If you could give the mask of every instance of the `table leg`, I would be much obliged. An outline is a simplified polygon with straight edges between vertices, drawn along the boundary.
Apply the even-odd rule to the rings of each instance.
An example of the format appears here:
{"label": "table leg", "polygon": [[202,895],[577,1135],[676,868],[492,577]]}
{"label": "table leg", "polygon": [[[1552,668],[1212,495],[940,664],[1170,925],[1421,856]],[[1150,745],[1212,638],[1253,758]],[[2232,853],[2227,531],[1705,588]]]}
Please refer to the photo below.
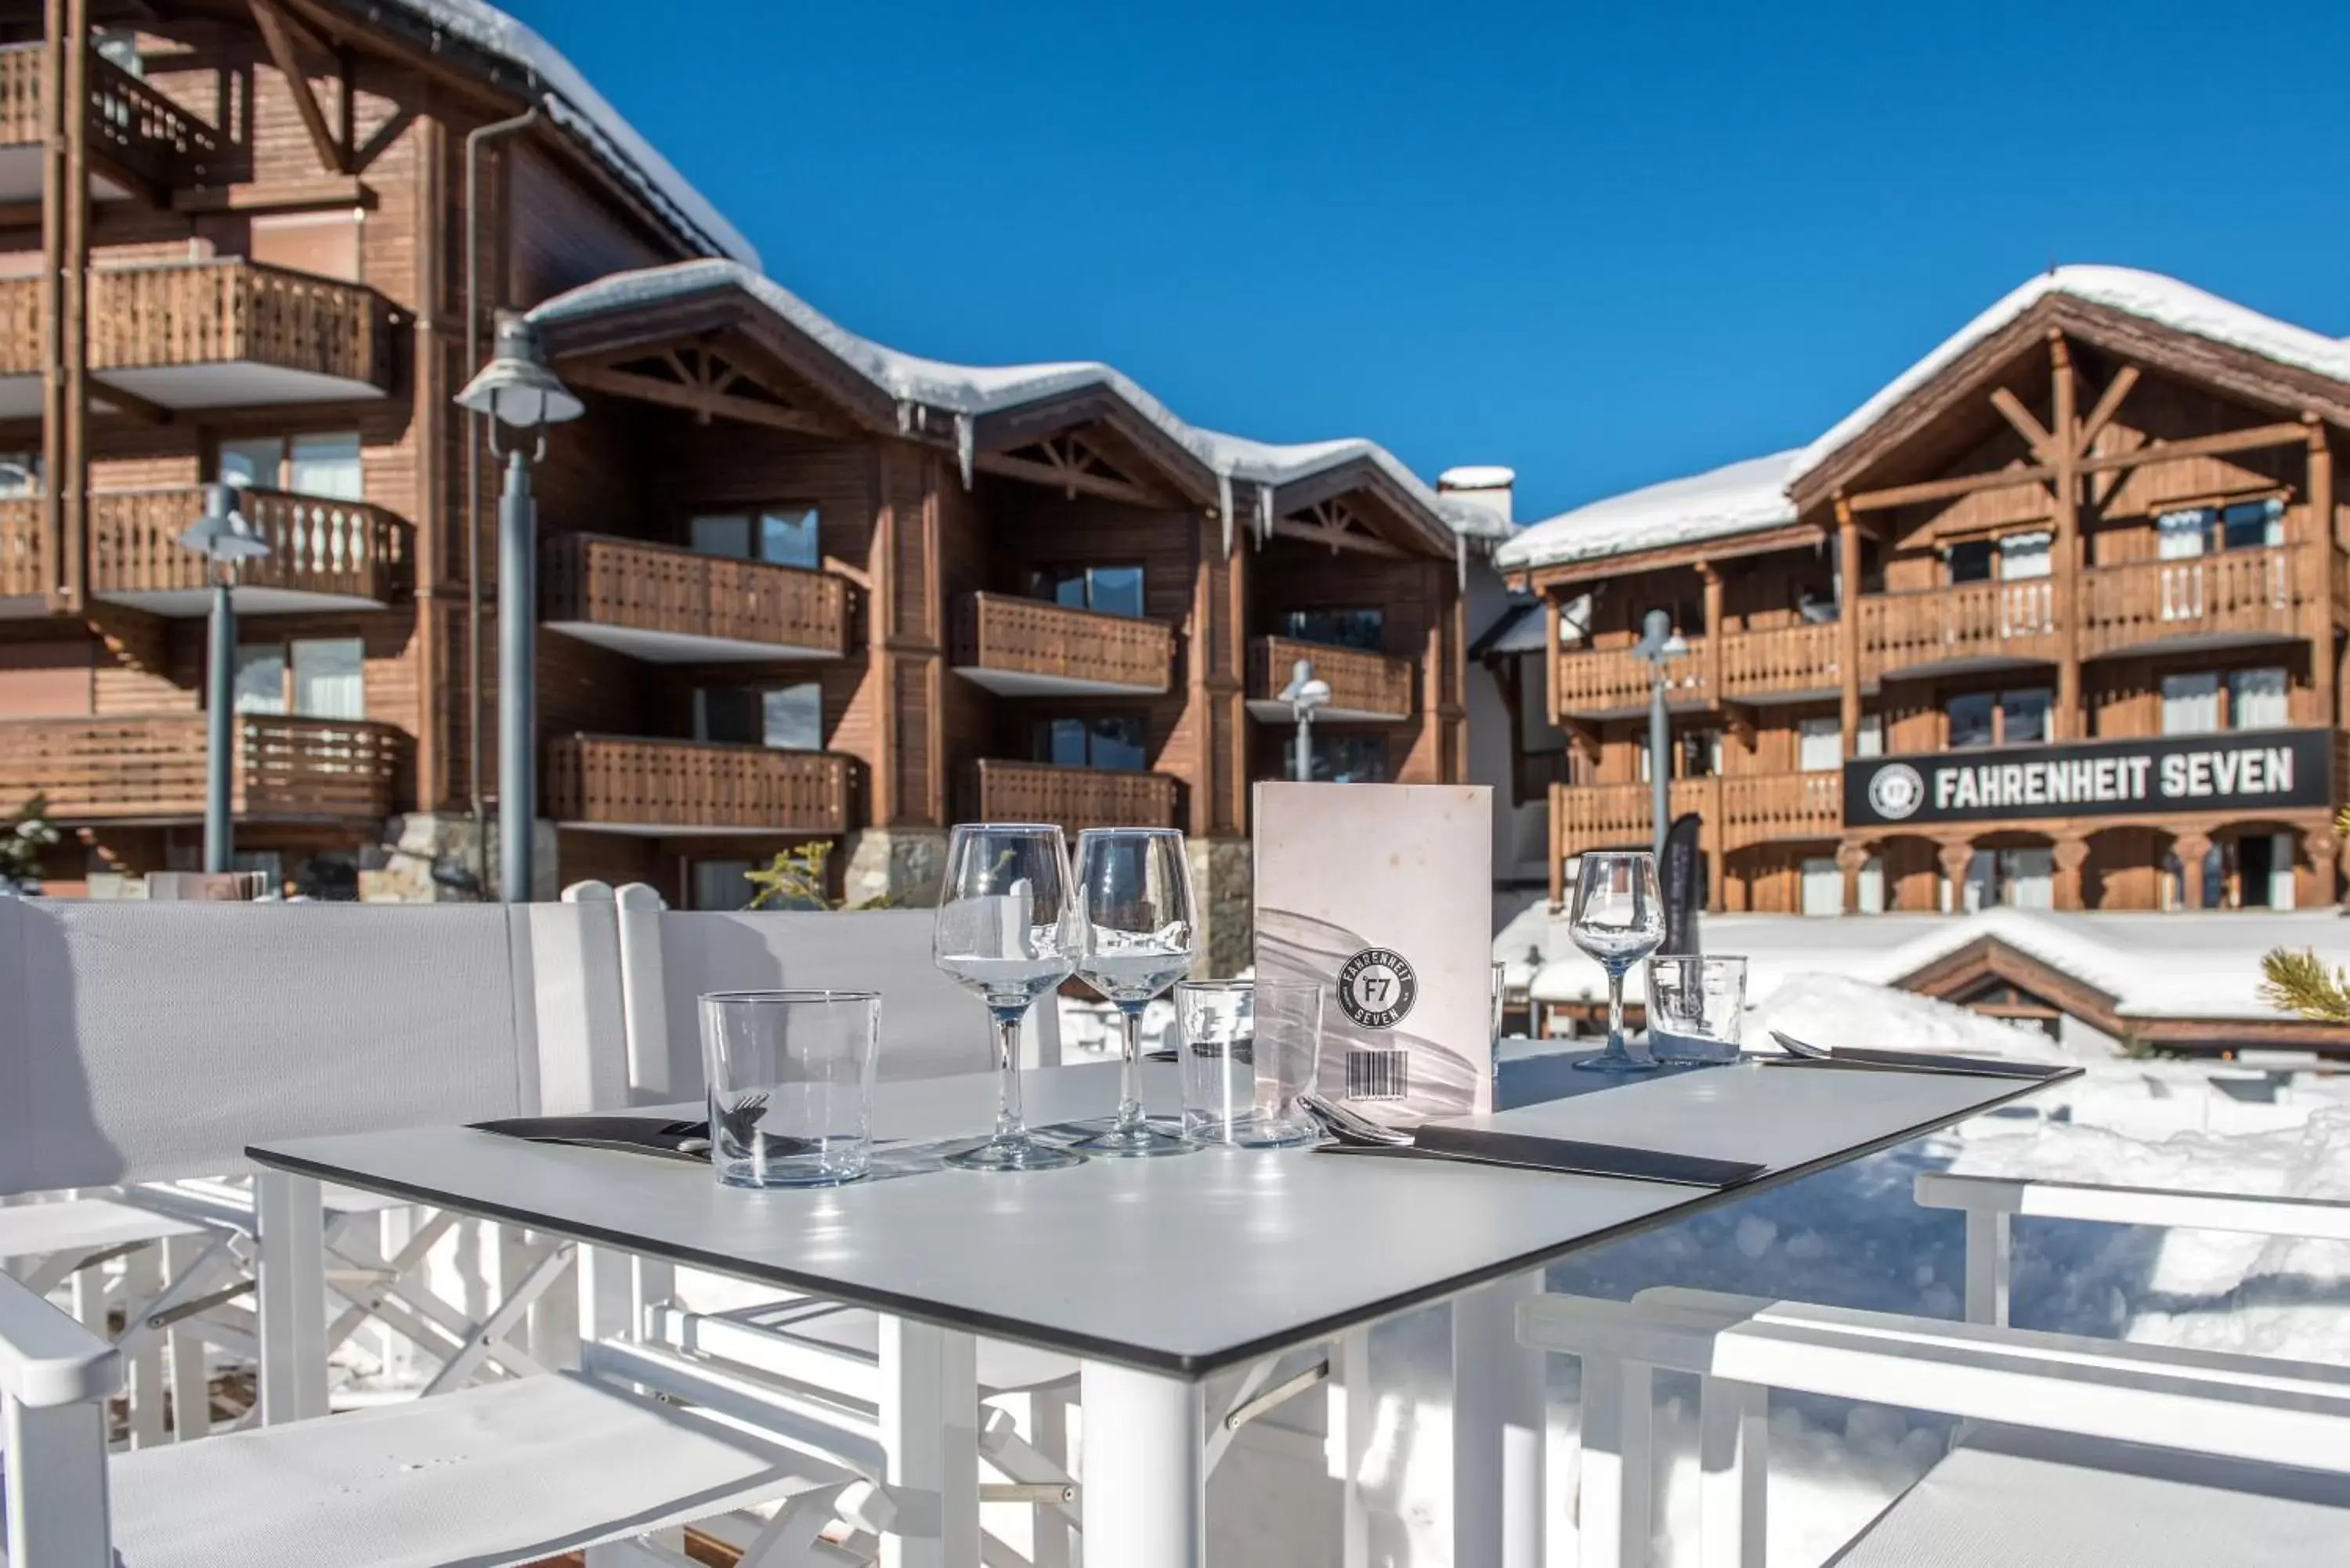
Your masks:
{"label": "table leg", "polygon": [[328,1414],[326,1337],[324,1217],[321,1184],[315,1179],[265,1169],[255,1177],[261,1344],[260,1391],[263,1423],[269,1426]]}
{"label": "table leg", "polygon": [[881,1421],[889,1484],[897,1511],[892,1528],[881,1536],[880,1568],[965,1568],[981,1561],[978,1480],[978,1398],[974,1338],[968,1334],[884,1315],[880,1320]]}
{"label": "table leg", "polygon": [[1536,1271],[1491,1282],[1455,1298],[1451,1305],[1453,1335],[1453,1563],[1460,1568],[1542,1568],[1545,1364],[1542,1353],[1520,1345],[1516,1329],[1516,1306],[1542,1291],[1542,1274]]}
{"label": "table leg", "polygon": [[1375,1428],[1376,1402],[1371,1386],[1368,1329],[1357,1328],[1345,1333],[1330,1343],[1332,1371],[1326,1438],[1332,1474],[1341,1482],[1341,1568],[1369,1568],[1369,1523],[1362,1478]]}
{"label": "table leg", "polygon": [[1201,1386],[1195,1383],[1091,1360],[1082,1363],[1081,1390],[1084,1432],[1080,1501],[1086,1568],[1202,1568],[1206,1561],[1205,1456],[1206,1425]]}

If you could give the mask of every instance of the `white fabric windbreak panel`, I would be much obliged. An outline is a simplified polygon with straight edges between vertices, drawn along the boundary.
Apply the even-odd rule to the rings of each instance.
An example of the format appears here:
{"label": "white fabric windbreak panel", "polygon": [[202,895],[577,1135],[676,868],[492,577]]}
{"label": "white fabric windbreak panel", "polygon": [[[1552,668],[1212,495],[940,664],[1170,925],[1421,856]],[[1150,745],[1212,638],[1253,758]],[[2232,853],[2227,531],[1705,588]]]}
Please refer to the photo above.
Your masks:
{"label": "white fabric windbreak panel", "polygon": [[31,1066],[27,1043],[32,981],[24,932],[28,920],[22,899],[0,896],[0,1196],[34,1189],[30,1177],[33,1129],[36,1122],[31,1090]]}
{"label": "white fabric windbreak panel", "polygon": [[2158,1449],[1994,1428],[1979,1433],[1937,1465],[1832,1562],[1838,1568],[2073,1568],[2088,1564],[2127,1564],[2129,1568],[2209,1568],[2214,1564],[2311,1564],[2340,1562],[2350,1533],[2350,1479]]}
{"label": "white fabric windbreak panel", "polygon": [[[664,912],[660,917],[661,984],[669,1037],[669,1071],[696,1096],[702,1092],[696,1002],[713,991],[787,988],[874,991],[882,996],[879,1074],[886,1081],[988,1072],[993,1059],[986,1014],[979,1000],[935,967],[931,946],[934,912],[927,909],[839,912]],[[1032,1012],[1023,1055],[1049,1064],[1058,1061],[1058,1016],[1049,999]]]}
{"label": "white fabric windbreak panel", "polygon": [[531,1075],[521,1102],[545,1115],[583,1114],[629,1104],[618,927],[608,889],[600,895],[560,903],[535,903],[509,907],[517,1039],[521,1042],[520,1058]]}
{"label": "white fabric windbreak panel", "polygon": [[446,1568],[532,1562],[585,1545],[850,1480],[847,1472],[612,1386],[558,1372],[438,1397],[117,1456],[109,1474],[120,1568],[306,1568],[364,1561],[371,1568]]}
{"label": "white fabric windbreak panel", "polygon": [[27,975],[22,1136],[0,1141],[0,1192],[244,1172],[244,1148],[256,1140],[511,1116],[525,1111],[506,913],[503,907],[30,901],[16,905]]}

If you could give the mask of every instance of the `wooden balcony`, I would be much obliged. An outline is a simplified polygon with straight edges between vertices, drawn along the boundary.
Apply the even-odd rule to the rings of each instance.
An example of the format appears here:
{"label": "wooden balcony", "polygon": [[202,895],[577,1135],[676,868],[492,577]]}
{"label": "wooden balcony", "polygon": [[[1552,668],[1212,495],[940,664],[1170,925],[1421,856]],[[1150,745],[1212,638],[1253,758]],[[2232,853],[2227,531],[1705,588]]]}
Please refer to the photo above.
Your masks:
{"label": "wooden balcony", "polygon": [[1301,659],[1312,662],[1314,676],[1330,685],[1331,701],[1315,715],[1318,722],[1395,722],[1411,717],[1416,666],[1412,659],[1280,637],[1252,639],[1248,670],[1248,706],[1253,716],[1268,722],[1285,723],[1292,722],[1291,709],[1278,695],[1291,680],[1295,664]]}
{"label": "wooden balcony", "polygon": [[[204,805],[207,732],[204,713],[0,721],[0,799],[17,803],[36,793],[47,797],[52,816],[65,823],[170,824],[202,820]],[[232,806],[240,821],[370,824],[393,810],[395,781],[404,751],[403,736],[389,724],[244,714],[237,720]]]}
{"label": "wooden balcony", "polygon": [[[1621,716],[1647,711],[1651,699],[1651,672],[1648,664],[1625,647],[1608,649],[1561,650],[1555,669],[1562,712],[1579,717]],[[1690,654],[1669,662],[1669,705],[1705,705],[1711,700],[1710,667],[1704,656],[1706,639],[1689,638]]]}
{"label": "wooden balcony", "polygon": [[956,604],[953,665],[958,674],[999,695],[1157,695],[1168,691],[1172,681],[1173,628],[1160,621],[1079,609],[1026,597],[981,592],[963,596]]}
{"label": "wooden balcony", "polygon": [[[234,567],[234,602],[241,612],[265,613],[384,607],[407,591],[411,566],[412,534],[407,523],[372,504],[310,497],[255,488],[238,491],[238,508],[272,547],[268,556]],[[204,497],[199,486],[95,493],[88,501],[92,594],[102,599],[167,616],[199,617],[209,609],[208,563],[177,543],[202,511]]]}
{"label": "wooden balcony", "polygon": [[42,530],[42,503],[37,497],[0,498],[0,615],[46,613],[46,602],[41,597],[53,585],[53,575]]}
{"label": "wooden balcony", "polygon": [[1929,673],[1936,670],[2054,659],[2056,651],[2054,579],[2047,577],[1972,583],[1937,589],[1871,596],[1860,599],[1863,676]]}
{"label": "wooden balcony", "polygon": [[543,543],[540,599],[542,621],[556,630],[658,664],[838,659],[846,651],[848,618],[847,587],[844,580],[823,572],[704,554],[668,545],[599,535],[574,535],[549,537]]}
{"label": "wooden balcony", "polygon": [[89,334],[91,373],[103,385],[163,408],[188,409],[346,400],[383,397],[391,389],[390,310],[367,287],[241,260],[100,268],[91,274]]}
{"label": "wooden balcony", "polygon": [[1072,835],[1089,827],[1128,826],[1176,827],[1176,780],[1161,774],[1071,767],[983,758],[972,763],[967,784],[967,815],[971,820],[1056,824]]}
{"label": "wooden balcony", "polygon": [[835,754],[665,739],[576,734],[549,741],[546,756],[546,813],[562,826],[637,835],[754,834],[836,836],[848,832],[851,825],[849,759]]}
{"label": "wooden balcony", "polygon": [[[1705,819],[1709,842],[1727,852],[1766,842],[1835,839],[1842,826],[1841,775],[1837,770],[1679,780],[1670,784],[1669,809],[1675,816],[1696,811]],[[1566,857],[1586,849],[1648,846],[1651,836],[1651,784],[1628,783],[1591,785],[1554,784],[1551,794],[1551,842],[1556,854]]]}
{"label": "wooden balcony", "polygon": [[2160,644],[2189,639],[2260,640],[2301,636],[2300,614],[2314,586],[2303,581],[2301,569],[2308,545],[2229,551],[2179,559],[2142,561],[2093,569],[2085,576],[2082,657],[2157,649]]}
{"label": "wooden balcony", "polygon": [[[87,61],[93,195],[102,201],[136,194],[161,201],[174,188],[201,180],[221,153],[217,130],[181,108],[153,88],[92,49]],[[41,152],[47,124],[43,44],[28,43],[0,47],[0,202],[37,202],[41,196]]]}

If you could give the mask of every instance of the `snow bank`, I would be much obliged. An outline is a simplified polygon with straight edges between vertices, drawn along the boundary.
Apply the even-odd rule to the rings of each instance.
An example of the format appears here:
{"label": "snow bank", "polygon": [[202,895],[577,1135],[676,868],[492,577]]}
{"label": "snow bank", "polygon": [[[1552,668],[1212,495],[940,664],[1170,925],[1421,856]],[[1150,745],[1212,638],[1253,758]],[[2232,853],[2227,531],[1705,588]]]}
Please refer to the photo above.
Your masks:
{"label": "snow bank", "polygon": [[1748,1009],[1744,1033],[1748,1049],[1771,1050],[1770,1031],[1780,1030],[1808,1044],[1833,1049],[1847,1047],[1960,1054],[2041,1061],[2072,1060],[2043,1030],[2003,1022],[1933,998],[1901,992],[1842,974],[1798,974],[1773,990],[1764,1002]]}

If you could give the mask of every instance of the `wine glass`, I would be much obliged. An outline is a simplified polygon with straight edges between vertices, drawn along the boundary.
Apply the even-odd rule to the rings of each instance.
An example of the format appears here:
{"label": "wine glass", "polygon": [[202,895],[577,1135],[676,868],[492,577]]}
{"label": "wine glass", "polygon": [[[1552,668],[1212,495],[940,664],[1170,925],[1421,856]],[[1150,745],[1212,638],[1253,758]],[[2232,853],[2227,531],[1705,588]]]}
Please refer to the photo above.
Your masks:
{"label": "wine glass", "polygon": [[1054,1169],[1080,1163],[1082,1156],[1034,1139],[1023,1124],[1018,1059],[1019,1024],[1037,998],[1052,993],[1075,968],[1075,917],[1068,893],[1067,857],[1062,830],[1055,826],[968,824],[953,827],[934,926],[934,961],[939,968],[983,999],[994,1023],[999,1076],[999,1109],[994,1134],[985,1144],[948,1157],[948,1164],[991,1171]]}
{"label": "wine glass", "polygon": [[1118,1157],[1149,1157],[1192,1152],[1191,1143],[1147,1123],[1140,1100],[1139,1038],[1143,1009],[1191,970],[1197,949],[1194,907],[1183,834],[1174,829],[1118,827],[1081,831],[1076,857],[1076,973],[1118,1010],[1123,1037],[1120,1103],[1113,1126],[1082,1141],[1080,1147],[1092,1153]]}
{"label": "wine glass", "polygon": [[1570,935],[1575,945],[1607,969],[1609,986],[1609,1028],[1607,1047],[1600,1055],[1578,1060],[1573,1065],[1583,1070],[1648,1071],[1659,1065],[1644,1045],[1637,1055],[1627,1049],[1624,1036],[1622,992],[1625,972],[1661,945],[1665,924],[1654,856],[1647,852],[1591,852],[1582,855],[1570,919]]}

